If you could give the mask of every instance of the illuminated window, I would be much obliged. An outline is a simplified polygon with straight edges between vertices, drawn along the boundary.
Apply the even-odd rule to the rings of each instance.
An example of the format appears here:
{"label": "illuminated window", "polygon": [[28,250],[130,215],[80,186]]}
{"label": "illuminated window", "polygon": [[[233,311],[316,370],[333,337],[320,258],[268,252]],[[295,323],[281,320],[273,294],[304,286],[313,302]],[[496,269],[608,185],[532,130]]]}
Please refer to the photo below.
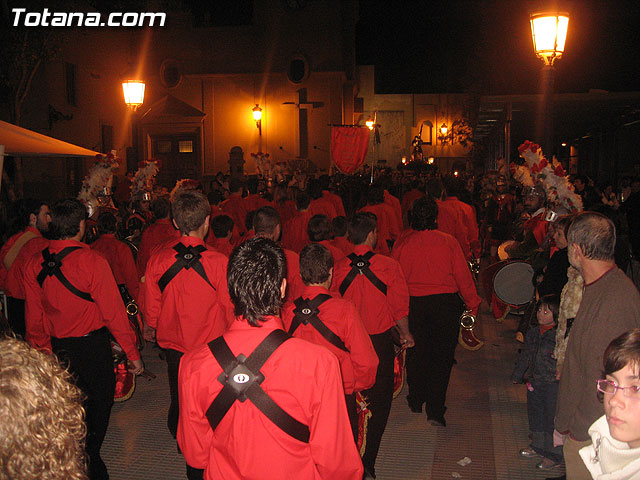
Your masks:
{"label": "illuminated window", "polygon": [[179,141],[178,144],[179,149],[179,153],[192,153],[193,151],[193,141],[189,140],[185,140],[187,141]]}

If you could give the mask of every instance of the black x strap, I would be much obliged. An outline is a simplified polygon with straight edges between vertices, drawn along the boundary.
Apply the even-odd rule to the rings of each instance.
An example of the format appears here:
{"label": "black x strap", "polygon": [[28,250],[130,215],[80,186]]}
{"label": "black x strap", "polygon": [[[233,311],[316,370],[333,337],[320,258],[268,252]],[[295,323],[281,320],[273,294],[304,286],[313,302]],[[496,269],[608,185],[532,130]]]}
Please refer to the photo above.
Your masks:
{"label": "black x strap", "polygon": [[330,343],[340,349],[348,353],[349,351],[342,340],[322,322],[319,316],[319,306],[332,297],[327,294],[319,294],[311,300],[300,297],[294,301],[295,308],[294,311],[294,317],[288,332],[291,336],[301,324],[305,325],[310,324]]}
{"label": "black x strap", "polygon": [[87,301],[94,302],[94,301],[90,294],[77,289],[64,275],[61,270],[62,262],[63,259],[72,252],[82,247],[67,247],[65,248],[55,255],[51,254],[47,246],[42,252],[43,260],[45,260],[41,263],[42,269],[36,278],[41,288],[45,279],[49,277],[54,276],[70,291],[77,296]]}
{"label": "black x strap", "polygon": [[282,330],[274,330],[262,341],[249,357],[242,354],[235,357],[222,336],[209,343],[209,348],[223,370],[217,380],[225,386],[211,404],[206,413],[207,418],[214,431],[236,400],[243,402],[248,399],[266,416],[283,431],[301,442],[308,443],[310,435],[308,427],[291,416],[272,400],[260,385],[266,377],[259,370],[279,346],[291,337]]}
{"label": "black x strap", "polygon": [[341,295],[343,295],[355,279],[357,275],[365,275],[373,285],[385,295],[387,294],[387,286],[370,270],[370,261],[374,254],[374,252],[370,251],[365,254],[360,256],[353,253],[347,256],[351,261],[351,270],[344,279],[339,288]]}
{"label": "black x strap", "polygon": [[175,256],[176,260],[174,264],[164,273],[158,282],[160,290],[162,293],[169,282],[183,269],[189,270],[191,268],[211,286],[215,291],[216,289],[211,283],[208,278],[200,260],[202,252],[206,251],[205,247],[201,245],[193,246],[186,246],[182,243],[178,243],[173,248],[177,253]]}

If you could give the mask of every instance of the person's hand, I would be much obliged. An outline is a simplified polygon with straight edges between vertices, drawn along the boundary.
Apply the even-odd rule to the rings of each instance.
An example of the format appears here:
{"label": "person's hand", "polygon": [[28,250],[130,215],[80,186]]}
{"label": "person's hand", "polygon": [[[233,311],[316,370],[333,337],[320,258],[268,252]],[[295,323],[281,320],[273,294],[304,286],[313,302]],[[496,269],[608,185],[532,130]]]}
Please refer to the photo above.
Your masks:
{"label": "person's hand", "polygon": [[411,348],[415,346],[415,342],[413,337],[409,329],[408,322],[408,317],[404,317],[397,321],[397,326],[402,345],[403,347],[407,348]]}
{"label": "person's hand", "polygon": [[152,342],[156,342],[156,330],[148,325],[144,325],[143,334],[144,339],[147,341]]}
{"label": "person's hand", "polygon": [[129,361],[128,371],[136,375],[141,375],[144,371],[144,365],[141,357],[138,359],[133,361]]}

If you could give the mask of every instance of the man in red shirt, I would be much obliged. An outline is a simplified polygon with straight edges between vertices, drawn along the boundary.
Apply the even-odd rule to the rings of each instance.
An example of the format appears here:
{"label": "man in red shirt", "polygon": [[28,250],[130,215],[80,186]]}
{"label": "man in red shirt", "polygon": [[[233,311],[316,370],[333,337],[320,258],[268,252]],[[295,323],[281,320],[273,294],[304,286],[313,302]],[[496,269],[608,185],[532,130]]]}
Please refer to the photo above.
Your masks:
{"label": "man in red shirt", "polygon": [[245,223],[247,214],[247,209],[242,197],[243,183],[239,180],[232,177],[229,181],[229,189],[230,193],[228,198],[221,203],[220,206],[224,213],[232,217],[235,226],[237,227],[239,236],[238,243],[239,243],[245,240],[246,227]]}
{"label": "man in red shirt", "polygon": [[139,279],[143,277],[145,272],[147,263],[154,249],[158,248],[166,243],[176,240],[180,237],[180,233],[172,224],[170,218],[170,203],[168,197],[164,195],[153,199],[151,205],[151,209],[156,220],[143,231],[137,255],[136,263]]}
{"label": "man in red shirt", "polygon": [[405,193],[403,197],[401,202],[401,206],[403,214],[403,218],[405,226],[409,226],[408,217],[408,212],[411,211],[412,205],[415,200],[424,196],[424,187],[419,184],[421,183],[417,180],[412,181],[412,189]]}
{"label": "man in red shirt", "polygon": [[334,353],[339,360],[348,411],[355,439],[357,440],[358,418],[355,393],[372,387],[375,381],[378,359],[367,332],[353,303],[328,292],[332,282],[334,260],[329,250],[321,244],[313,243],[306,246],[300,254],[300,269],[305,288],[301,296],[286,304],[283,311],[283,321],[285,329],[294,336],[326,347]]}
{"label": "man in red shirt", "polygon": [[108,479],[108,472],[100,456],[100,449],[106,433],[115,390],[115,379],[109,332],[122,347],[132,365],[130,371],[137,374],[142,373],[144,369],[140,355],[135,346],[135,335],[131,328],[108,261],[80,241],[85,232],[85,207],[79,200],[70,199],[59,202],[52,208],[51,235],[53,239],[44,251],[31,257],[25,265],[26,316],[27,340],[35,348],[56,354],[70,369],[87,398],[85,402],[87,429],[86,451],[89,458],[89,475],[91,479]]}
{"label": "man in red shirt", "polygon": [[372,416],[369,420],[363,464],[370,477],[375,478],[375,462],[390,410],[393,396],[394,374],[394,348],[391,330],[397,326],[402,342],[408,347],[412,347],[414,342],[408,326],[409,294],[402,270],[395,259],[372,252],[377,240],[375,216],[370,213],[356,213],[350,223],[348,231],[349,241],[354,244],[354,252],[335,263],[332,290],[340,292],[344,298],[352,301],[358,310],[379,359],[375,385],[362,393],[369,401]]}
{"label": "man in red shirt", "polygon": [[310,199],[306,193],[301,191],[296,196],[296,205],[298,212],[287,222],[283,225],[282,240],[282,246],[299,253],[302,249],[309,241],[307,230],[307,225],[309,220],[313,215],[309,209]]}
{"label": "man in red shirt", "polygon": [[472,276],[459,244],[451,235],[435,230],[439,209],[434,199],[425,197],[414,202],[411,219],[412,232],[394,247],[393,256],[400,264],[406,278],[410,294],[409,325],[415,341],[415,348],[407,354],[407,382],[409,386],[408,403],[413,412],[422,412],[422,404],[426,402],[427,418],[432,425],[445,426],[445,399],[460,327],[460,317],[464,310],[463,300],[472,314],[477,315],[481,300],[477,293]]}
{"label": "man in red shirt", "polygon": [[7,297],[8,321],[12,331],[17,335],[24,337],[26,332],[25,321],[25,307],[24,302],[25,298],[23,272],[25,262],[33,255],[45,248],[48,242],[41,234],[48,231],[51,219],[49,207],[46,203],[31,199],[25,199],[18,202],[14,208],[17,210],[17,218],[20,223],[17,228],[25,228],[9,238],[0,251],[0,290],[3,290]]}
{"label": "man in red shirt", "polygon": [[327,216],[323,215],[314,215],[309,221],[307,227],[308,236],[311,242],[318,243],[326,247],[332,255],[334,263],[345,256],[342,250],[333,245],[331,241],[332,231],[332,227],[331,222]]}
{"label": "man in red shirt", "polygon": [[329,190],[330,184],[330,179],[328,175],[322,175],[319,179],[322,191],[322,197],[331,202],[335,209],[337,216],[345,216],[344,204],[342,198],[337,194]]}
{"label": "man in red shirt", "polygon": [[442,205],[451,204],[459,211],[465,225],[467,233],[467,239],[470,250],[470,257],[479,258],[481,254],[481,244],[479,240],[479,229],[475,210],[472,206],[460,200],[460,196],[464,193],[464,181],[460,178],[453,176],[449,176],[444,178],[445,184],[446,198]]}
{"label": "man in red shirt", "polygon": [[330,218],[331,220],[337,216],[337,213],[333,203],[322,195],[322,189],[319,180],[314,178],[310,178],[307,183],[306,191],[310,198],[310,202],[309,209],[312,213],[312,215],[322,214]]}
{"label": "man in red shirt", "polygon": [[233,233],[234,227],[233,219],[227,215],[222,214],[211,218],[210,223],[211,226],[209,234],[207,237],[207,245],[212,247],[215,250],[229,257],[234,247],[230,241]]}
{"label": "man in red shirt", "polygon": [[228,278],[229,292],[235,308],[236,319],[223,336],[186,354],[180,366],[180,395],[182,403],[177,442],[191,468],[204,469],[204,479],[251,480],[268,478],[276,480],[300,479],[305,480],[333,479],[360,480],[364,471],[350,430],[338,361],[328,349],[290,336],[284,332],[280,312],[286,288],[286,260],[283,252],[272,240],[256,236],[237,247],[229,260]]}
{"label": "man in red shirt", "polygon": [[400,227],[396,223],[395,216],[391,207],[383,202],[383,190],[378,186],[370,186],[367,196],[367,205],[360,210],[360,212],[369,212],[374,214],[377,219],[377,243],[375,249],[376,253],[380,253],[384,255],[390,255],[392,243],[400,236]]}
{"label": "man in red shirt", "polygon": [[[279,241],[281,234],[281,226],[279,214],[275,208],[269,206],[265,206],[256,211],[254,218],[254,223],[255,235],[260,237],[267,238],[275,242]],[[293,300],[303,293],[304,285],[300,276],[299,263],[299,255],[294,251],[283,248],[284,253],[287,261],[287,288],[285,301]]]}
{"label": "man in red shirt", "polygon": [[174,224],[182,234],[177,244],[157,250],[151,257],[147,265],[144,287],[144,300],[145,339],[156,342],[164,349],[167,363],[171,402],[168,417],[168,429],[176,437],[179,410],[178,387],[177,383],[180,360],[185,352],[205,344],[225,332],[232,315],[226,280],[227,259],[223,254],[206,248],[204,242],[209,226],[210,206],[205,196],[200,192],[194,190],[183,192],[176,196],[171,205]]}
{"label": "man in red shirt", "polygon": [[352,252],[354,246],[348,241],[346,237],[347,233],[347,219],[343,216],[339,216],[333,219],[332,224],[333,238],[332,243],[335,247],[340,249],[343,253],[344,257]]}
{"label": "man in red shirt", "polygon": [[129,246],[119,240],[114,236],[117,228],[117,220],[114,214],[110,212],[103,212],[98,217],[97,222],[98,230],[100,237],[91,244],[90,248],[95,251],[103,255],[108,261],[113,273],[117,284],[120,286],[124,285],[127,291],[134,299],[138,299],[138,290],[139,286],[136,267],[134,261],[132,252]]}
{"label": "man in red shirt", "polygon": [[469,235],[467,229],[467,224],[462,210],[452,201],[443,201],[446,195],[442,181],[438,178],[432,178],[427,183],[427,191],[436,202],[438,208],[437,229],[442,232],[446,233],[455,237],[462,249],[466,259],[471,258],[471,250],[469,242]]}

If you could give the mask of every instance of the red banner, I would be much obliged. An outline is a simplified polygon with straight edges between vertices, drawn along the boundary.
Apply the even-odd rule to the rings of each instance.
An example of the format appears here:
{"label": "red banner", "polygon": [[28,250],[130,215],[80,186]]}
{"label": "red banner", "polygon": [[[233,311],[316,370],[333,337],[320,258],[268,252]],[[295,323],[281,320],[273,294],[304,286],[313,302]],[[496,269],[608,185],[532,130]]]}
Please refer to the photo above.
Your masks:
{"label": "red banner", "polygon": [[350,174],[363,164],[368,150],[370,130],[368,128],[348,127],[332,127],[332,131],[331,152],[334,163],[343,173]]}

